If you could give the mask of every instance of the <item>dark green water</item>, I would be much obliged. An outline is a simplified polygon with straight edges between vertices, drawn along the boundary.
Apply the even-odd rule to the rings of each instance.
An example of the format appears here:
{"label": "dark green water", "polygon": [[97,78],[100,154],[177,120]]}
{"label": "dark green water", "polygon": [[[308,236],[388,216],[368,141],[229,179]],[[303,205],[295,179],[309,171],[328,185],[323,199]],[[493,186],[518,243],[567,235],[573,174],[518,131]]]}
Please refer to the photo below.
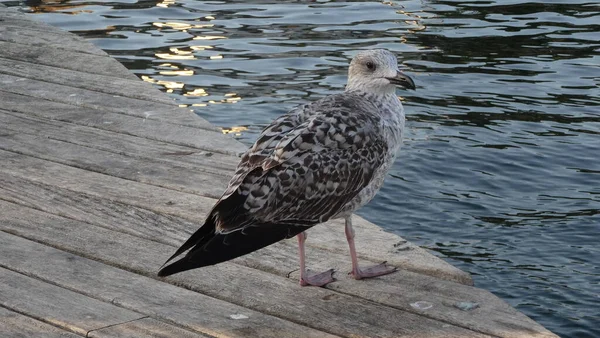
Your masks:
{"label": "dark green water", "polygon": [[381,194],[359,213],[377,224],[431,250],[458,267],[473,274],[477,285],[493,292],[557,334],[566,337],[600,337],[600,4],[589,1],[432,1],[352,2],[214,1],[169,0],[160,1],[29,1],[19,4],[38,18],[89,38],[139,75],[153,82],[211,122],[233,132],[232,136],[250,144],[264,125],[294,105],[343,90],[348,61],[357,49],[386,48],[395,52],[419,87],[417,91],[398,93],[404,98],[408,121],[406,142]]}

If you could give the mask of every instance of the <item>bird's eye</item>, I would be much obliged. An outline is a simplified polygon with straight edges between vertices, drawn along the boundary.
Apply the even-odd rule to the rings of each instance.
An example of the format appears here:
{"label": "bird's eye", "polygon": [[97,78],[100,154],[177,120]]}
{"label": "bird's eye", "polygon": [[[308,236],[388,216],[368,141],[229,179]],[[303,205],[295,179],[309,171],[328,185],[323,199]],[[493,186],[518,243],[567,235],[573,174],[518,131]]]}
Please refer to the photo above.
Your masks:
{"label": "bird's eye", "polygon": [[376,68],[375,64],[371,61],[368,61],[366,64],[367,68],[372,71],[374,71]]}

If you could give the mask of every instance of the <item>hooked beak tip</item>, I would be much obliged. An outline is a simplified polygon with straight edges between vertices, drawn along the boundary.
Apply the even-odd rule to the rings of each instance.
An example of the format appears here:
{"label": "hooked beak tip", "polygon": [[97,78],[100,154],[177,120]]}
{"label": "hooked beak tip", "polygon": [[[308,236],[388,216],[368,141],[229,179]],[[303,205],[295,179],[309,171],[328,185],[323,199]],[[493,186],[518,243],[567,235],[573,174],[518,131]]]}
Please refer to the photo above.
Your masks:
{"label": "hooked beak tip", "polygon": [[416,88],[414,81],[408,76],[399,71],[398,71],[395,77],[390,78],[386,78],[390,81],[390,83],[400,86],[401,86],[407,89],[410,89],[415,90]]}

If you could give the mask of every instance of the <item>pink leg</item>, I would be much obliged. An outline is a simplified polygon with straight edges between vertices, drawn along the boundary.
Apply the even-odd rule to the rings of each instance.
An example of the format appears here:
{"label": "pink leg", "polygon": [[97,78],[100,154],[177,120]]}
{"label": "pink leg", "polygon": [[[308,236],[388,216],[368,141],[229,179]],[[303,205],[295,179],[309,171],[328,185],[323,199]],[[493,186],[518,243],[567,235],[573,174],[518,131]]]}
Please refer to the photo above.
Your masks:
{"label": "pink leg", "polygon": [[300,275],[300,285],[305,286],[309,285],[322,287],[329,283],[334,281],[333,274],[334,270],[330,269],[326,271],[319,274],[308,276],[305,265],[305,248],[304,244],[308,235],[304,232],[297,235],[299,246]]}
{"label": "pink leg", "polygon": [[348,216],[345,220],[345,230],[346,236],[350,250],[350,253],[352,261],[352,269],[351,273],[355,279],[359,280],[358,279],[374,277],[391,273],[396,271],[396,268],[392,266],[386,265],[386,261],[378,265],[368,267],[363,269],[359,268],[357,255],[356,253],[354,239],[355,235],[354,231],[352,227],[352,223],[351,216]]}

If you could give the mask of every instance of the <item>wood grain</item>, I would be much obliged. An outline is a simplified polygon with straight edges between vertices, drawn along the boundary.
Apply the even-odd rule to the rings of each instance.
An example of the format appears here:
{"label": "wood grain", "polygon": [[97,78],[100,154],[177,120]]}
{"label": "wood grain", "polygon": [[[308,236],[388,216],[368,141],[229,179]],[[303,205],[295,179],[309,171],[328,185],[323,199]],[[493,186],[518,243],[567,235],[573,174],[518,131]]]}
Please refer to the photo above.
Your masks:
{"label": "wood grain", "polygon": [[[322,288],[304,288],[299,286],[296,281],[230,263],[225,263],[181,274],[165,280],[176,285],[182,286],[203,294],[270,315],[275,316],[309,327],[336,335],[348,337],[359,331],[365,337],[429,336],[458,337],[481,337],[485,335],[445,323]],[[112,265],[146,276],[154,276],[162,259],[171,253],[172,247],[88,224],[75,221],[0,201],[0,229],[18,236],[45,243],[56,248]],[[383,322],[381,318],[394,318]]]}
{"label": "wood grain", "polygon": [[81,336],[59,328],[16,312],[0,307],[0,334],[2,337],[19,338],[79,338]]}
{"label": "wood grain", "polygon": [[141,314],[90,298],[80,294],[0,267],[0,295],[4,295],[0,299],[0,306],[19,313],[24,313],[29,316],[69,331],[84,335],[89,331],[142,318]]}
{"label": "wood grain", "polygon": [[[107,55],[92,54],[85,52],[66,50],[61,46],[51,45],[45,44],[44,46],[18,43],[6,41],[2,41],[3,34],[1,30],[8,27],[0,28],[0,57],[16,61],[22,61],[26,60],[30,63],[95,74],[123,79],[136,80],[140,79],[119,63],[114,63],[107,60],[111,57]],[[107,68],[107,64],[113,65]],[[70,60],[65,63],[64,60]],[[20,34],[24,34],[22,30]]]}
{"label": "wood grain", "polygon": [[[293,338],[301,331],[305,337],[333,337],[325,333],[306,328],[282,319],[264,314],[163,282],[126,271],[89,259],[21,238],[0,231],[0,265],[19,272],[77,292],[92,298],[160,320],[179,325],[197,333],[211,336],[230,337],[247,337],[250,332],[257,337],[272,337]],[[125,332],[139,326],[143,323],[127,322],[129,328],[125,327],[118,330]],[[161,325],[155,323],[154,327],[168,329]],[[46,263],[50,258],[52,265]]]}

